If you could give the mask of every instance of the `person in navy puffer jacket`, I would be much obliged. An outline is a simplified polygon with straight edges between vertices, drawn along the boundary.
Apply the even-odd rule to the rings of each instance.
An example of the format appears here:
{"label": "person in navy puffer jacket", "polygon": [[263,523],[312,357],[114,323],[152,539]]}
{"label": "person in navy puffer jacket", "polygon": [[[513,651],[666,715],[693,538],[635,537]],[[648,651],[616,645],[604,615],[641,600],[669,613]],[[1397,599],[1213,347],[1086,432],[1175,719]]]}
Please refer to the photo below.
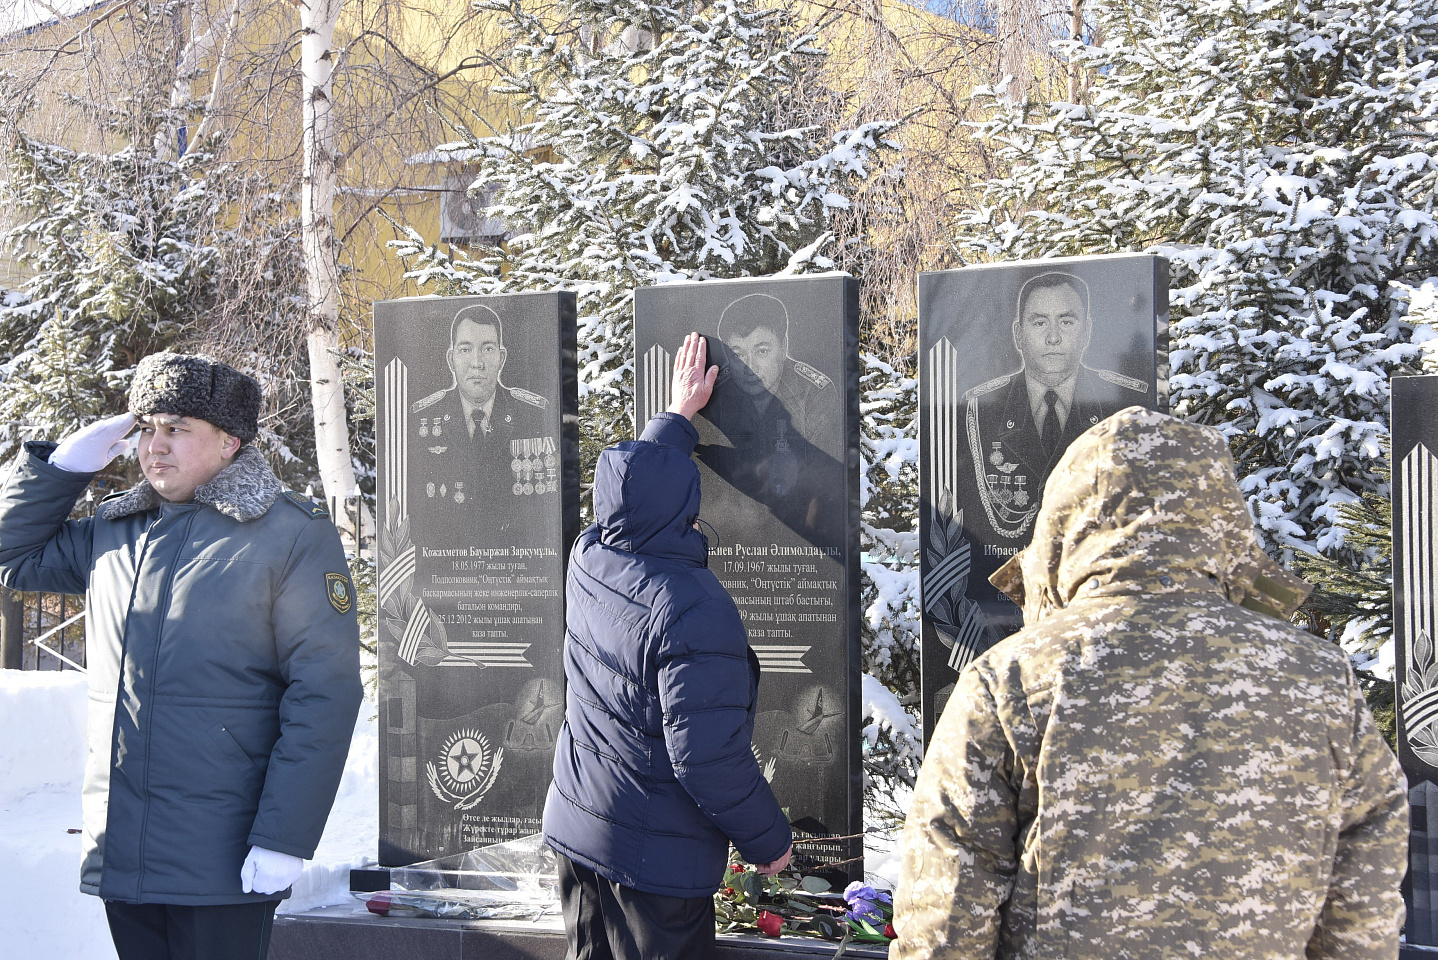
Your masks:
{"label": "person in navy puffer jacket", "polygon": [[713,894],[723,876],[729,842],[764,874],[778,873],[791,857],[792,832],[750,748],[760,670],[735,604],[706,565],[707,545],[696,524],[700,507],[700,478],[690,456],[699,438],[689,419],[707,403],[719,368],[706,366],[705,340],[690,333],[677,355],[670,409],[653,417],[639,440],[623,442],[604,450],[595,469],[594,523],[581,534],[572,552],[567,577],[566,710],[544,814],[544,836],[559,856],[560,889],[568,943],[567,960],[701,960],[714,954]]}

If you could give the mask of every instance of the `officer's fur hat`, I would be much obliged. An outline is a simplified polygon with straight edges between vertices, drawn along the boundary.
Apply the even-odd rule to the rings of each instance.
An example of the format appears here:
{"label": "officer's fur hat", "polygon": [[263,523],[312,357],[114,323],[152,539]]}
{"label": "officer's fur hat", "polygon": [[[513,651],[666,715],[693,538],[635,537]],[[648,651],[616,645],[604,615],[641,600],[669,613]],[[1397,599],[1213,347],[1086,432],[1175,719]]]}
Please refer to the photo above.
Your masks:
{"label": "officer's fur hat", "polygon": [[156,412],[201,419],[245,442],[253,440],[257,433],[262,391],[256,380],[224,363],[202,355],[188,355],[165,352],[144,357],[138,365],[132,383],[129,400],[129,412],[138,419]]}

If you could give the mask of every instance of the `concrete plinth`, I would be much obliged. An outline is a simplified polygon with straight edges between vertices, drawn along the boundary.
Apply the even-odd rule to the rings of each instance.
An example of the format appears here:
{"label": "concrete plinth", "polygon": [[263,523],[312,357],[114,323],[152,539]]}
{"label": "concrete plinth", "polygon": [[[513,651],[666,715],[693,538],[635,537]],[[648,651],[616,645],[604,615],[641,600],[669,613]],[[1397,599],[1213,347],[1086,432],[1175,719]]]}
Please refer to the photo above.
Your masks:
{"label": "concrete plinth", "polygon": [[[362,907],[342,906],[277,917],[268,960],[405,960],[422,957],[426,960],[564,960],[565,947],[562,925],[557,918],[534,922],[441,920],[379,917],[366,913]],[[837,944],[795,937],[775,939],[746,936],[720,935],[718,954],[720,960],[775,960],[832,957]],[[844,955],[867,960],[887,957],[887,947],[867,944],[851,944]]]}

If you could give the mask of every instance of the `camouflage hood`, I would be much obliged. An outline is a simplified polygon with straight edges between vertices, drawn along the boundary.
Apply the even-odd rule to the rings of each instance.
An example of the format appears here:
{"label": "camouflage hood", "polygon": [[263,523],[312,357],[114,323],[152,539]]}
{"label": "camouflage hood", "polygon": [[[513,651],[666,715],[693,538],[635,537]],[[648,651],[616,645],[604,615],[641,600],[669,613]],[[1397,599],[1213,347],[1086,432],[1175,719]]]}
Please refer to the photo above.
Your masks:
{"label": "camouflage hood", "polygon": [[1261,550],[1235,476],[1227,444],[1217,430],[1132,406],[1097,424],[1074,442],[1059,461],[1047,485],[1031,544],[992,575],[990,581],[1022,607],[1027,626],[1067,606],[1081,590],[1090,598],[1141,591],[1149,594],[1220,586],[1230,601],[1283,619],[1290,617],[1312,588],[1282,569]]}

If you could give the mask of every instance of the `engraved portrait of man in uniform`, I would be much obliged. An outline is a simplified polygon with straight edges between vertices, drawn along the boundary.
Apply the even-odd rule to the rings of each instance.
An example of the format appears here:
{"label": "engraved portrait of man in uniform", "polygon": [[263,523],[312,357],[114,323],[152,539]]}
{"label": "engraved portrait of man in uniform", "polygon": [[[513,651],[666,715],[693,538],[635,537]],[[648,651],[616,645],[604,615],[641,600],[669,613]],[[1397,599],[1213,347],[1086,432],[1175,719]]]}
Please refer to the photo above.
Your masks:
{"label": "engraved portrait of man in uniform", "polygon": [[1083,359],[1093,333],[1088,284],[1076,275],[1051,271],[1028,279],[1019,292],[1011,336],[1023,366],[966,391],[964,396],[967,451],[973,471],[974,512],[965,511],[965,527],[985,526],[1000,538],[1026,544],[1047,477],[1063,451],[1081,432],[1128,405],[1148,403],[1149,384],[1113,371],[1084,365]]}
{"label": "engraved portrait of man in uniform", "polygon": [[923,619],[921,648],[924,729],[932,730],[960,671],[978,655],[1022,626],[1021,609],[988,582],[990,574],[1029,543],[1045,486],[1067,447],[1088,429],[1127,406],[1161,407],[1157,335],[1167,315],[1167,261],[1148,254],[1113,255],[977,265],[920,275],[921,427],[922,458],[920,528]]}
{"label": "engraved portrait of man in uniform", "polygon": [[824,482],[840,483],[838,418],[842,410],[832,378],[790,355],[789,315],[782,301],[770,295],[755,293],[734,300],[722,311],[717,328],[719,343],[715,356],[721,370],[711,401],[700,414],[717,428],[725,443],[703,442],[695,451],[702,462],[757,504],[767,506],[773,515],[817,544],[835,544],[840,531],[832,511],[822,510]]}
{"label": "engraved portrait of man in uniform", "polygon": [[411,404],[416,489],[412,495],[416,523],[427,544],[442,542],[462,530],[491,532],[514,520],[517,500],[556,493],[557,439],[545,424],[549,400],[535,392],[504,384],[502,377],[508,356],[502,320],[492,308],[473,303],[456,312],[450,326],[450,342],[444,356],[453,384]]}

